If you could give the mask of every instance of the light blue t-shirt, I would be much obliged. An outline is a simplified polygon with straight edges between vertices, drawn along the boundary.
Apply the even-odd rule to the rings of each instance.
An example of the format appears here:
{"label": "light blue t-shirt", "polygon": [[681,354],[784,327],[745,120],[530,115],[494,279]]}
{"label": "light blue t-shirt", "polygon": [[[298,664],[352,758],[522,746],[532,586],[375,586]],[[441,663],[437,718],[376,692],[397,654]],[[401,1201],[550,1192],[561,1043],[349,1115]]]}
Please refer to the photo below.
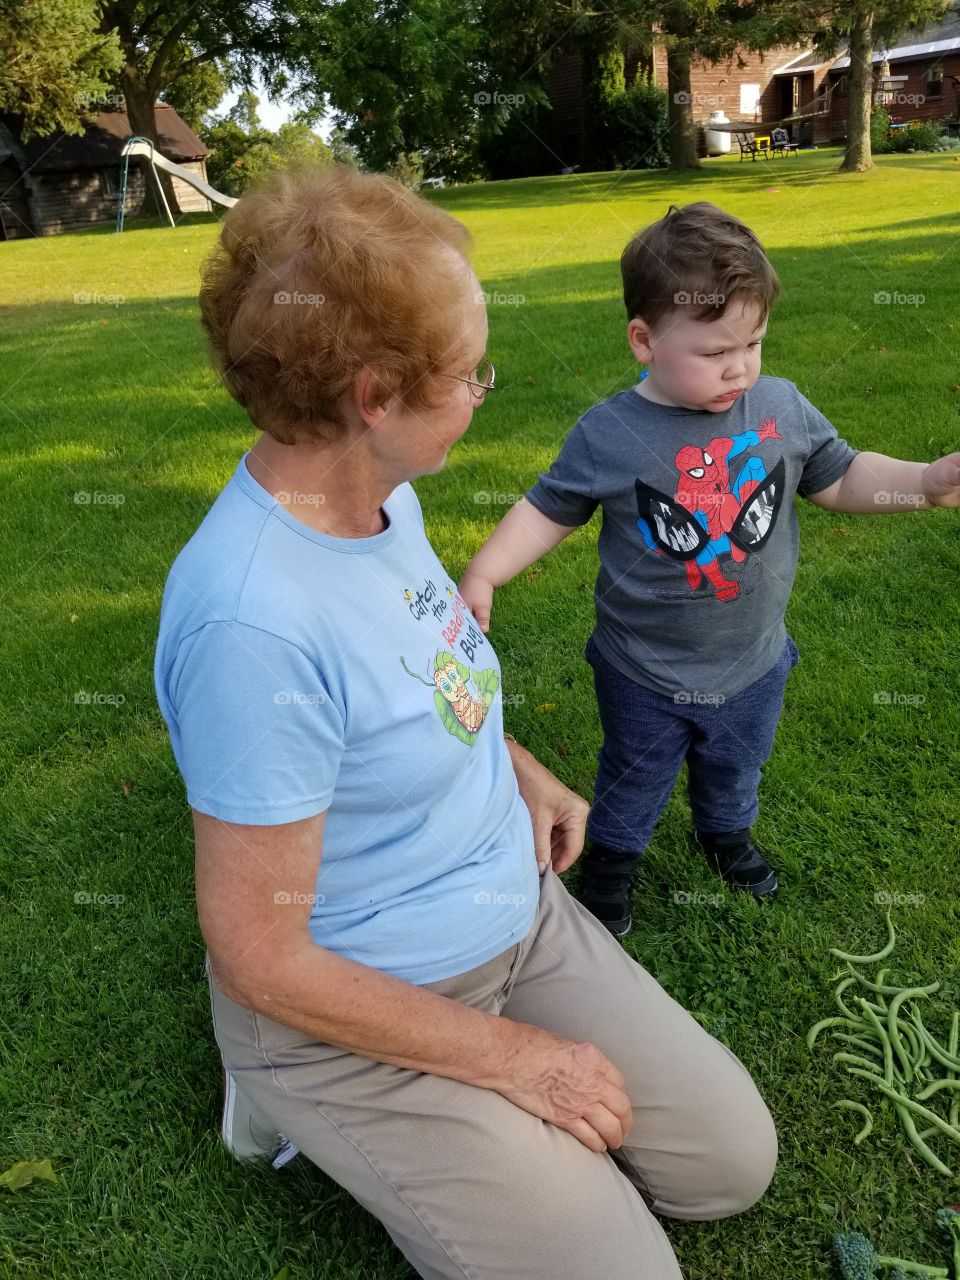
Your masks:
{"label": "light blue t-shirt", "polygon": [[502,735],[502,692],[499,662],[426,538],[418,498],[409,484],[399,485],[382,506],[390,524],[381,534],[361,539],[334,538],[312,529],[280,506],[246,469],[245,458],[173,565],[164,592],[154,674],[157,694],[191,806],[227,822],[256,825],[288,823],[329,810],[309,927],[314,942],[347,958],[420,984],[459,974],[492,959],[526,935],[533,921],[540,889],[531,824]]}

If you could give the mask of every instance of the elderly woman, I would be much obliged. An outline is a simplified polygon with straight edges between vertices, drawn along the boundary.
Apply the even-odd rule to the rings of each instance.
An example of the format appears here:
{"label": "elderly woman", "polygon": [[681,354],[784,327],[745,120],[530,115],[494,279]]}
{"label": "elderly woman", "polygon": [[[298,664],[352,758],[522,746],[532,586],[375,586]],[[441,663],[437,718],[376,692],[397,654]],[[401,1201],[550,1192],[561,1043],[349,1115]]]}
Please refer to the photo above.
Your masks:
{"label": "elderly woman", "polygon": [[376,1216],[419,1274],[432,1280],[664,1280],[681,1274],[658,1218],[714,1219],[746,1210],[766,1189],[777,1159],[774,1125],[745,1068],[662,990],[557,879],[580,854],[587,806],[503,731],[500,664],[428,541],[412,480],[438,471],[493,384],[482,295],[467,259],[468,234],[458,222],[389,179],[342,168],[281,176],[228,212],[201,291],[202,316],[223,382],[261,433],[172,567],[165,591],[154,677],[195,822],[197,903],[208,959],[214,1028],[238,1112],[259,1136],[281,1133]]}

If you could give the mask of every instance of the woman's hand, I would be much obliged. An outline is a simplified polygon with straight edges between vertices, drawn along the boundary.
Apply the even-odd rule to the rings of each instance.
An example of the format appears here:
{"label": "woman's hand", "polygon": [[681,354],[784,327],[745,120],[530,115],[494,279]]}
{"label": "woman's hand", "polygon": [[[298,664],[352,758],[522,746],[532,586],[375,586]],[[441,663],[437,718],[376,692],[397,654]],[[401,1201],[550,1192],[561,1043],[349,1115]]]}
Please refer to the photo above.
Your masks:
{"label": "woman's hand", "polygon": [[458,587],[459,593],[467,604],[482,631],[486,633],[489,629],[494,591],[493,585],[479,574],[471,573],[469,567]]}
{"label": "woman's hand", "polygon": [[564,872],[576,861],[582,851],[589,806],[580,796],[568,788],[518,743],[507,741],[521,796],[530,813],[533,829],[537,862],[542,875],[550,863],[557,874]]}
{"label": "woman's hand", "polygon": [[632,1105],[624,1089],[625,1081],[621,1071],[591,1042],[573,1042],[539,1027],[521,1023],[516,1025],[516,1046],[505,1073],[506,1079],[493,1087],[517,1106],[569,1132],[590,1149],[599,1152],[620,1147],[633,1123]]}

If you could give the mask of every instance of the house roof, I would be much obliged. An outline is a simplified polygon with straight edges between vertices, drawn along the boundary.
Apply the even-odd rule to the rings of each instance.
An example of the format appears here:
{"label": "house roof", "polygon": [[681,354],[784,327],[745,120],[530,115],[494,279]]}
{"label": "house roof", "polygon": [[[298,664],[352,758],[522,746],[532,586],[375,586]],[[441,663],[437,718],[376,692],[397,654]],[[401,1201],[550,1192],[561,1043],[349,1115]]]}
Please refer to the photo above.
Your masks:
{"label": "house roof", "polygon": [[[43,137],[34,137],[21,145],[26,158],[26,169],[35,173],[83,169],[101,169],[119,164],[123,146],[133,132],[126,113],[120,110],[102,110],[95,115],[81,135],[70,135],[59,132]],[[159,103],[154,111],[159,152],[178,163],[202,159],[209,155],[209,150],[172,107]],[[8,119],[7,124],[16,135],[15,122]]]}
{"label": "house roof", "polygon": [[825,59],[810,49],[799,54],[773,72],[774,76],[790,76],[814,71],[825,63]]}

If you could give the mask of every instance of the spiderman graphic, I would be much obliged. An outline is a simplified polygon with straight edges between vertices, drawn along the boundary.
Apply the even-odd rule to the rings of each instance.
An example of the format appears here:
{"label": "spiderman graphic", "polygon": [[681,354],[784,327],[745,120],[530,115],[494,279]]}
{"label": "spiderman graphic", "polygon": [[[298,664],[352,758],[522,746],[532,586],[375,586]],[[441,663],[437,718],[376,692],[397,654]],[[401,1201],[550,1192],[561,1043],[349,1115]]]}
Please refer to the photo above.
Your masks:
{"label": "spiderman graphic", "polygon": [[718,557],[728,553],[734,562],[743,562],[750,552],[758,550],[770,537],[782,502],[785,470],[782,458],[769,474],[759,456],[748,457],[731,483],[729,463],[750,448],[770,439],[782,439],[774,418],[764,419],[759,429],[711,440],[704,448],[685,444],[674,459],[680,475],[674,499],[637,479],[636,487],[639,515],[637,525],[647,546],[657,553],[683,561],[690,590],[698,590],[705,578],[713,587],[717,601],[734,600],[740,592],[739,583],[724,576]]}

